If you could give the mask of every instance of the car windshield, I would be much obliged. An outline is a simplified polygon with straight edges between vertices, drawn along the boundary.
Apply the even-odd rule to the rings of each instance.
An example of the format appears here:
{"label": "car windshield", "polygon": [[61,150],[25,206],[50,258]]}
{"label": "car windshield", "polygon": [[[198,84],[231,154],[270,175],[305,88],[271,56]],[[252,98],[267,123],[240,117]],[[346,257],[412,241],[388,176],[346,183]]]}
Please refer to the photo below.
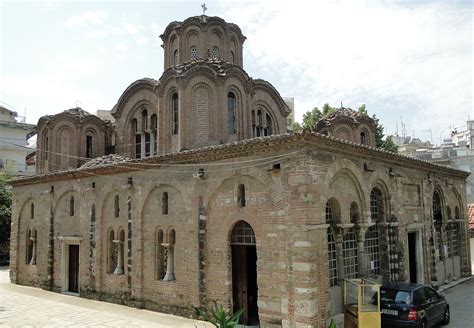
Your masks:
{"label": "car windshield", "polygon": [[385,302],[410,304],[412,303],[411,294],[409,291],[405,291],[390,289],[382,289],[381,292],[381,302]]}

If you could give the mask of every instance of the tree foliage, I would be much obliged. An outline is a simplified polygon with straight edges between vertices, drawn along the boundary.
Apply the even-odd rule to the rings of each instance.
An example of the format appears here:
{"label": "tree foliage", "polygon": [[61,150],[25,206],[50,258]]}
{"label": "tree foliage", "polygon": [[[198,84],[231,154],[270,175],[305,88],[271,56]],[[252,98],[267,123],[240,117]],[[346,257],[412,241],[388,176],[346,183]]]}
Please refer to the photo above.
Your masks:
{"label": "tree foliage", "polygon": [[0,171],[0,243],[3,242],[8,241],[10,237],[11,213],[11,187],[8,182],[11,176],[7,171]]}

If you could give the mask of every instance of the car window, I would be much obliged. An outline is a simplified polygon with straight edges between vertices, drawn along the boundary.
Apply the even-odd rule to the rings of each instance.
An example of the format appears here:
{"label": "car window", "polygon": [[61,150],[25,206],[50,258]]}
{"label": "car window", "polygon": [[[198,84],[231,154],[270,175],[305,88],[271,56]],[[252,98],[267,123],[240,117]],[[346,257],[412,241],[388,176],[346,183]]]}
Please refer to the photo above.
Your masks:
{"label": "car window", "polygon": [[430,288],[425,287],[424,289],[427,296],[427,299],[431,301],[435,301],[439,299],[439,297],[437,293],[433,290]]}
{"label": "car window", "polygon": [[415,290],[413,294],[414,294],[414,304],[416,305],[420,305],[425,303],[425,299],[424,295],[421,290],[417,289],[419,290]]}
{"label": "car window", "polygon": [[409,291],[405,291],[390,289],[382,289],[381,292],[381,302],[386,302],[401,303],[410,304],[412,303],[412,299],[411,294]]}

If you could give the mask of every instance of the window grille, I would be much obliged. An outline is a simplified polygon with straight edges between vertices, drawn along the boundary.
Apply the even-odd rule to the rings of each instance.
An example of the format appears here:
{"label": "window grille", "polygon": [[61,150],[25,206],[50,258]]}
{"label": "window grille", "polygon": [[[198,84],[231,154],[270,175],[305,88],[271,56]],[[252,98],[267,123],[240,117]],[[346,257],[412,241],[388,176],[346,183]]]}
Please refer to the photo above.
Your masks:
{"label": "window grille", "polygon": [[365,250],[367,261],[367,267],[368,265],[367,271],[368,275],[380,275],[380,253],[379,240],[378,225],[373,226],[369,227],[366,233],[365,242]]}
{"label": "window grille", "polygon": [[190,53],[190,59],[192,60],[196,60],[198,56],[198,52],[197,48],[193,46],[192,48],[191,46]]}
{"label": "window grille", "polygon": [[234,227],[232,233],[231,240],[231,244],[234,245],[256,245],[256,240],[253,229],[252,228],[249,224],[244,221],[239,221]]}
{"label": "window grille", "polygon": [[212,49],[210,51],[210,57],[215,58],[217,58],[219,55],[219,49],[216,47],[212,47]]}
{"label": "window grille", "polygon": [[337,268],[337,257],[336,244],[334,236],[333,228],[329,227],[327,230],[328,245],[329,279],[330,287],[336,286],[338,285]]}
{"label": "window grille", "polygon": [[355,230],[352,228],[344,233],[343,242],[343,254],[344,278],[348,279],[357,278],[358,276],[358,265],[357,248],[357,244]]}
{"label": "window grille", "polygon": [[435,236],[437,243],[437,247],[439,251],[439,257],[441,260],[444,256],[443,244],[442,239],[441,231],[442,225],[442,219],[441,202],[439,193],[436,190],[433,195],[433,202],[432,206],[433,214],[433,218],[435,230]]}

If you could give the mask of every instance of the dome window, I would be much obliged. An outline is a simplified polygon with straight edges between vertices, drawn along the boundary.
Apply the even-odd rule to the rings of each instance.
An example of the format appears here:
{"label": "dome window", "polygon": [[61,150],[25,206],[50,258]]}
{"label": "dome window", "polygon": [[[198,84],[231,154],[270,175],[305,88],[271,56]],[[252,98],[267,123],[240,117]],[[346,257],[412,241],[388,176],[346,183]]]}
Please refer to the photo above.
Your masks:
{"label": "dome window", "polygon": [[198,57],[198,51],[196,47],[194,45],[192,48],[191,46],[190,53],[190,59],[192,60],[196,60]]}
{"label": "dome window", "polygon": [[219,50],[218,48],[214,46],[210,51],[210,56],[211,58],[215,58],[219,57]]}

